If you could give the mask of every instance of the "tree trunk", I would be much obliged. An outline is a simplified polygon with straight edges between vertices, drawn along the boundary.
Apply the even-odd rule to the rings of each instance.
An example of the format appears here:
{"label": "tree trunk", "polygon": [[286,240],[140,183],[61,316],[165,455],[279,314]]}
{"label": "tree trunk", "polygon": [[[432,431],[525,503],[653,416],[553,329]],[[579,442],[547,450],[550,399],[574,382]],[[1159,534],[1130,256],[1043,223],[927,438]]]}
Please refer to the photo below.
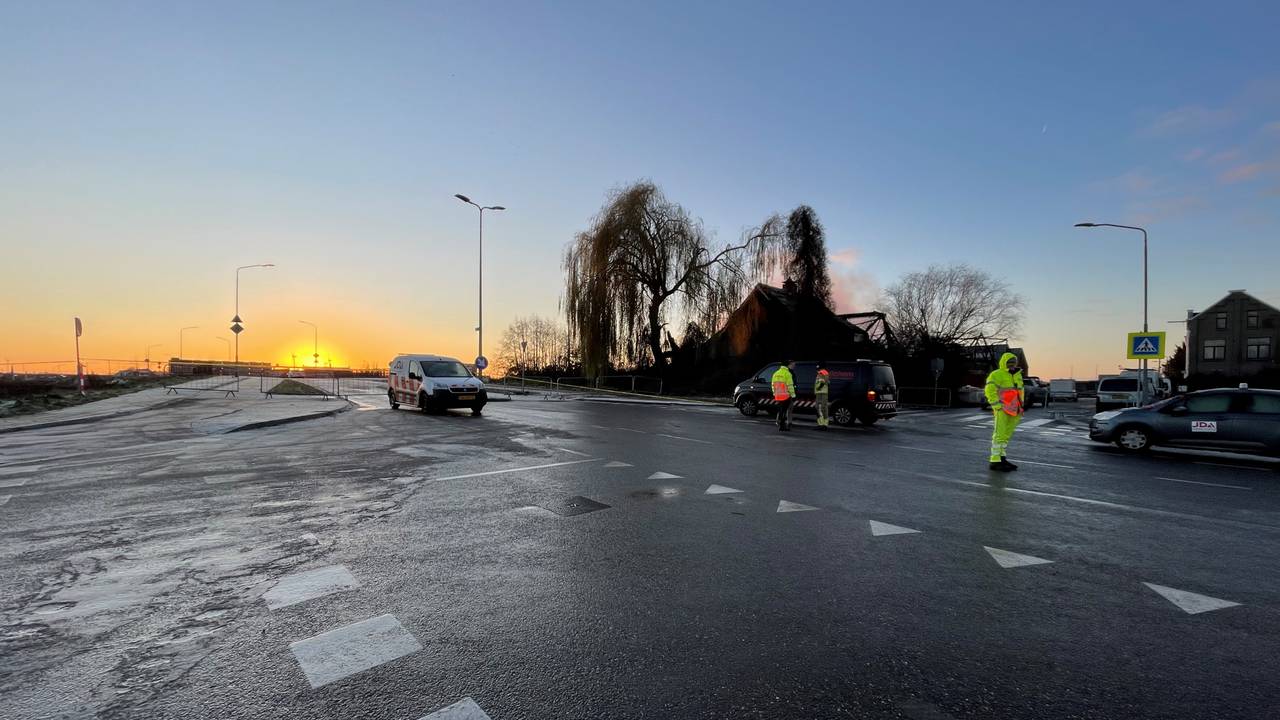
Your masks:
{"label": "tree trunk", "polygon": [[654,358],[654,366],[660,376],[665,376],[666,362],[661,350],[661,325],[659,312],[662,300],[656,297],[650,302],[649,314],[648,343]]}

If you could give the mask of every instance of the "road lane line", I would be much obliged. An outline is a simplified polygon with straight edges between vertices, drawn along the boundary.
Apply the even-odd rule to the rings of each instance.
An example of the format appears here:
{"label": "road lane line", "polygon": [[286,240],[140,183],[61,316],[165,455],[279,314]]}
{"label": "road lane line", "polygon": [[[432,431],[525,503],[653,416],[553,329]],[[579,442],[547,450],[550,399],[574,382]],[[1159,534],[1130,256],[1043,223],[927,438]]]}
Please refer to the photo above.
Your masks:
{"label": "road lane line", "polygon": [[428,479],[433,482],[453,480],[496,475],[501,474],[573,465],[594,462],[598,462],[599,458],[588,458],[590,459],[561,462],[489,471]]}
{"label": "road lane line", "polygon": [[697,439],[684,437],[661,433],[657,433],[656,435],[663,437],[710,445],[714,443],[708,441]]}
{"label": "road lane line", "polygon": [[1243,490],[1252,490],[1252,487],[1205,482],[1185,480],[1165,477],[1157,477],[1154,479],[1182,483],[1216,487]]}
{"label": "road lane line", "polygon": [[1017,462],[1032,465],[1052,467],[1064,469],[1077,469],[1073,466],[1069,466],[1065,465],[1041,462],[1019,459]]}
{"label": "road lane line", "polygon": [[1264,472],[1271,472],[1271,468],[1263,468],[1248,466],[1236,465],[1206,461],[1195,461],[1195,464],[1222,467],[1234,469],[1250,470]]}
{"label": "road lane line", "polygon": [[1054,421],[1054,418],[1041,418],[1033,420],[1027,421],[1020,424],[1022,427],[1033,428],[1042,426]]}
{"label": "road lane line", "polygon": [[613,429],[624,431],[636,433],[641,434],[650,434],[645,431],[628,428],[617,427]]}
{"label": "road lane line", "polygon": [[894,445],[895,448],[910,450],[919,452],[934,453],[943,453],[944,451],[937,450],[910,446],[900,445]]}
{"label": "road lane line", "polygon": [[572,454],[584,457],[591,457],[589,454],[565,448],[556,447],[555,450]]}

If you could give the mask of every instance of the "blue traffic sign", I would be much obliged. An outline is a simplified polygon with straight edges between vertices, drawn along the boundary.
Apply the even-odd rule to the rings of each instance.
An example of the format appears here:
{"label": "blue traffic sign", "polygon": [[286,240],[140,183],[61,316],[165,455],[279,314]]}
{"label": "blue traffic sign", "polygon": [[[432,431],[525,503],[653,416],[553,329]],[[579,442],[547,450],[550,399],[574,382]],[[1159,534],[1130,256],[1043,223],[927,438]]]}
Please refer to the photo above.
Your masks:
{"label": "blue traffic sign", "polygon": [[1166,332],[1160,331],[1158,332],[1138,332],[1128,333],[1127,359],[1163,358],[1166,336]]}

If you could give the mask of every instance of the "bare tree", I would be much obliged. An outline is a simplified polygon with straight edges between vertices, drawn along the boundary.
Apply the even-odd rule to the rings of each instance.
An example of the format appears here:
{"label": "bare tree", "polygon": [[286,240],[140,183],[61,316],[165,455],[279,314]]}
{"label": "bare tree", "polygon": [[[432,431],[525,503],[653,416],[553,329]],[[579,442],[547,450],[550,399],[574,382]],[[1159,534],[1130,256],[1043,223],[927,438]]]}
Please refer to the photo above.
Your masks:
{"label": "bare tree", "polygon": [[768,245],[779,237],[775,223],[745,234],[738,244],[712,248],[700,222],[690,216],[683,207],[666,199],[652,182],[639,182],[614,192],[589,229],[579,234],[567,249],[563,262],[566,273],[565,311],[587,374],[594,376],[616,361],[640,366],[651,362],[662,373],[667,366],[662,347],[664,329],[670,318],[714,328],[740,300],[751,282],[769,262]]}
{"label": "bare tree", "polygon": [[960,264],[948,266],[933,266],[922,272],[909,273],[887,289],[883,300],[885,312],[900,342],[910,350],[932,343],[948,344],[981,337],[1009,337],[1018,334],[1025,310],[1025,301],[1004,282],[979,269]]}
{"label": "bare tree", "polygon": [[572,364],[572,358],[568,355],[567,329],[552,320],[535,315],[517,318],[505,329],[494,364],[504,372],[510,373],[522,368],[542,371],[565,368]]}

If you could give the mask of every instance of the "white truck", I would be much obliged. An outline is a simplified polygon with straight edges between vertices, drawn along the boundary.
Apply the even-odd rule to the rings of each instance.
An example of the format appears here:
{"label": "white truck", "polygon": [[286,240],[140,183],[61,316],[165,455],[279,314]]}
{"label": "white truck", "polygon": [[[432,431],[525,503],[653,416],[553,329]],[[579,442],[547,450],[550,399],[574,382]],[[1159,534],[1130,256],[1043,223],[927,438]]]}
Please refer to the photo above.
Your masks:
{"label": "white truck", "polygon": [[1064,400],[1075,402],[1079,399],[1076,383],[1073,379],[1051,379],[1049,385],[1049,393],[1051,401]]}
{"label": "white truck", "polygon": [[483,382],[472,374],[465,365],[455,358],[424,354],[398,355],[389,365],[388,382],[388,398],[391,409],[396,409],[402,404],[418,407],[423,413],[440,413],[452,408],[469,408],[475,416],[480,415],[487,400],[487,394]]}

